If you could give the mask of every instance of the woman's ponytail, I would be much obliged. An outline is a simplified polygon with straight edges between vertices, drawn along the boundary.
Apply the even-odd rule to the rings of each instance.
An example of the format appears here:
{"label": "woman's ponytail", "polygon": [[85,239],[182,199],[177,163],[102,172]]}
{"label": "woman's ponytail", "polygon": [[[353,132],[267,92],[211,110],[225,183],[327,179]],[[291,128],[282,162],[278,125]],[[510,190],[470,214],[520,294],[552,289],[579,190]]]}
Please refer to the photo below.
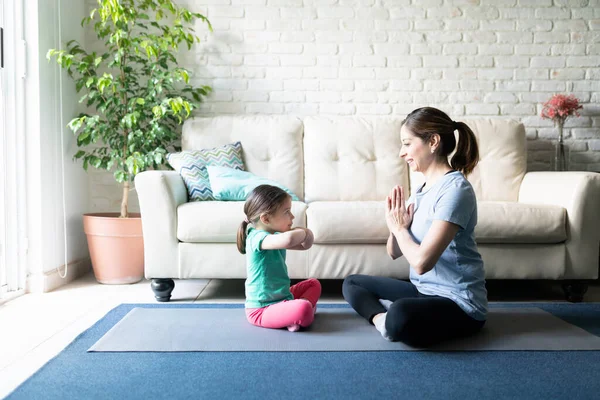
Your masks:
{"label": "woman's ponytail", "polygon": [[479,154],[477,141],[474,132],[463,122],[454,122],[455,129],[458,130],[459,136],[458,144],[455,153],[450,162],[452,168],[462,172],[465,176],[471,173],[479,161]]}
{"label": "woman's ponytail", "polygon": [[245,219],[240,225],[238,228],[237,237],[237,245],[238,251],[242,254],[246,254],[246,249],[247,229],[248,223]]}

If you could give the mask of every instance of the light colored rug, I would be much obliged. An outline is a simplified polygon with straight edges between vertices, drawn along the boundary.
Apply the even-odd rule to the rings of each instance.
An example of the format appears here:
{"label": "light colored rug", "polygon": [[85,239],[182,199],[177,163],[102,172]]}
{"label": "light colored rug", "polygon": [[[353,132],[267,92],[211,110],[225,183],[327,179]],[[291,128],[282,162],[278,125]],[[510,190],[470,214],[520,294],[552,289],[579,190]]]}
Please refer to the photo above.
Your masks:
{"label": "light colored rug", "polygon": [[[87,351],[94,352],[192,352],[196,351],[219,352],[257,351],[266,352],[305,351],[401,351],[420,350],[400,343],[385,341],[374,328],[349,308],[319,308],[313,325],[307,330],[292,333],[284,329],[277,330],[254,327],[247,322],[243,308],[134,308]],[[488,316],[488,320],[482,331],[473,337],[449,342],[431,349],[439,351],[483,351],[540,350],[545,351],[582,350],[600,350],[600,338],[549,313],[538,308],[492,308]]]}

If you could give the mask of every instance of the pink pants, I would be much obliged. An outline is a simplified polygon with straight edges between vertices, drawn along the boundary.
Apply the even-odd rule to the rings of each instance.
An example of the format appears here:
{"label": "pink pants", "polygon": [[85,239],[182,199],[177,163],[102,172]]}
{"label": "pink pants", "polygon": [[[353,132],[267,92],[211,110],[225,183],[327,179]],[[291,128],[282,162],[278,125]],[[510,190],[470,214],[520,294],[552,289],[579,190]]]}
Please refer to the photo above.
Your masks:
{"label": "pink pants", "polygon": [[287,300],[264,307],[260,308],[250,308],[246,309],[247,320],[254,325],[267,328],[282,328],[294,325],[299,325],[302,327],[307,327],[311,325],[313,321],[317,302],[321,294],[321,283],[316,279],[312,278],[301,282],[289,288],[295,300]]}

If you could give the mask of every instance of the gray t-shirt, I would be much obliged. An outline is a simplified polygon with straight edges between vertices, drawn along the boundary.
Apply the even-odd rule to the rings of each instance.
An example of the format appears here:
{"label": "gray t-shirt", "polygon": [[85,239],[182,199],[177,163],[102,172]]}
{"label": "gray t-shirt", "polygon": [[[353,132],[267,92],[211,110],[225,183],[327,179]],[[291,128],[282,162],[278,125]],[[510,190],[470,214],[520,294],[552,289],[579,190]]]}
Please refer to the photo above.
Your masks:
{"label": "gray t-shirt", "polygon": [[410,279],[420,293],[427,295],[436,295],[451,299],[475,320],[486,320],[488,304],[483,261],[475,243],[474,229],[477,223],[477,203],[473,188],[461,172],[453,171],[443,176],[426,192],[419,190],[409,198],[407,204],[415,202],[415,209],[410,231],[416,242],[420,244],[424,239],[434,220],[444,220],[460,226],[458,232],[435,265],[433,269],[422,275],[418,275],[411,267],[410,272]]}

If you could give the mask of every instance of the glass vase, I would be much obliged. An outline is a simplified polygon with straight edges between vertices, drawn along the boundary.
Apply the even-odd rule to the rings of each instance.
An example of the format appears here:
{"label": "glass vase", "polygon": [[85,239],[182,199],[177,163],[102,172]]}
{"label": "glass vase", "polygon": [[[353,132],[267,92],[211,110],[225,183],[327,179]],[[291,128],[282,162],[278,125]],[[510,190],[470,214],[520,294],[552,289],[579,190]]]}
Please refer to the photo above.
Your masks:
{"label": "glass vase", "polygon": [[559,121],[557,124],[558,133],[558,137],[557,141],[555,145],[554,168],[555,171],[568,171],[568,161],[569,157],[567,145],[563,142],[563,123]]}

